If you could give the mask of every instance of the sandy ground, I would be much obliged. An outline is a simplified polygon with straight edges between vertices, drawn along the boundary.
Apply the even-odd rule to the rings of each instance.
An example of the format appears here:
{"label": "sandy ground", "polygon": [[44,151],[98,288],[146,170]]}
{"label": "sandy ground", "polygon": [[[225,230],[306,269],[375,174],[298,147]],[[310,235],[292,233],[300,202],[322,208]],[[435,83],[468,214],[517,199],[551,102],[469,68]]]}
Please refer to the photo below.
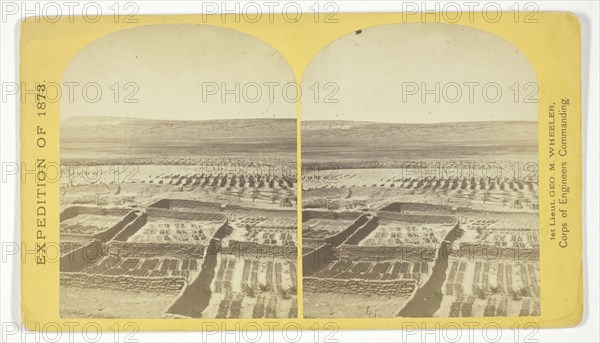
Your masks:
{"label": "sandy ground", "polygon": [[84,288],[65,286],[61,286],[60,293],[61,318],[138,318],[142,319],[149,318],[162,318],[165,309],[174,299],[177,295],[168,295],[141,291],[135,292],[116,290],[92,288]]}
{"label": "sandy ground", "polygon": [[[133,207],[146,207],[161,199],[186,199],[213,202],[219,202],[225,205],[236,205],[264,209],[294,209],[294,207],[282,208],[278,201],[273,202],[271,198],[271,189],[262,187],[258,198],[253,200],[251,190],[246,186],[244,195],[240,198],[235,190],[228,191],[224,188],[204,188],[198,187],[137,183],[103,184],[98,183],[75,186],[61,186],[61,209],[74,205],[118,206]],[[282,196],[288,192],[281,190],[278,194]]]}
{"label": "sandy ground", "polygon": [[373,295],[368,296],[334,293],[323,293],[303,292],[303,298],[304,302],[303,306],[304,318],[373,318],[377,317],[382,318],[393,318],[409,297],[404,298]]}

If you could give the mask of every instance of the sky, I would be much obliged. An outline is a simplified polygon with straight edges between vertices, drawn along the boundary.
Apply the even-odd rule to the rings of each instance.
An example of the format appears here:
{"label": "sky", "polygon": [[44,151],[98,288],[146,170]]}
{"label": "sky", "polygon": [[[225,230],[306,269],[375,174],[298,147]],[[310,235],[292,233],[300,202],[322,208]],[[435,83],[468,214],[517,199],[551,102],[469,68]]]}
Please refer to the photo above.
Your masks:
{"label": "sky", "polygon": [[[535,72],[525,56],[511,44],[490,33],[458,25],[417,23],[376,26],[341,37],[322,49],[312,60],[305,71],[302,81],[301,120],[346,120],[403,123],[517,120],[537,121],[537,103],[525,101],[533,93],[535,99]],[[95,41],[80,51],[68,65],[61,82],[77,82],[72,102],[66,95],[61,99],[61,121],[74,116],[106,116],[180,120],[228,119],[243,118],[296,118],[294,77],[291,68],[281,54],[266,43],[254,37],[234,30],[206,25],[171,24],[144,26],[116,32]]]}
{"label": "sky", "polygon": [[[536,100],[525,100],[536,91],[534,70],[524,55],[511,44],[490,33],[458,25],[427,23],[396,24],[373,27],[341,37],[324,48],[311,61],[302,79],[304,89],[311,87],[320,89],[320,98],[302,97],[302,120],[346,120],[403,123],[421,123],[512,120],[536,121],[538,117]],[[326,102],[325,95],[330,95]]]}
{"label": "sky", "polygon": [[[81,50],[70,62],[63,76],[62,83],[77,82],[72,102],[67,95],[61,98],[61,121],[73,116],[106,116],[180,120],[194,120],[248,118],[296,118],[296,108],[293,97],[295,79],[287,61],[271,46],[256,38],[234,30],[206,25],[171,25],[144,26],[116,32],[95,41]],[[283,90],[287,84],[288,93],[284,97]],[[98,97],[97,89],[103,93]],[[275,94],[271,99],[268,94]]]}

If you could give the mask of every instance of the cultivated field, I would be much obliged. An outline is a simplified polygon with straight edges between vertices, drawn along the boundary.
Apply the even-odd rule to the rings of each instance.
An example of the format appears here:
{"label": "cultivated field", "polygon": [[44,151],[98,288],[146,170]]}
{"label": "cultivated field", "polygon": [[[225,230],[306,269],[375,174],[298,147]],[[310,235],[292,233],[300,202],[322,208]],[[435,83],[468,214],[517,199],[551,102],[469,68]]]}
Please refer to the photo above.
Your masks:
{"label": "cultivated field", "polygon": [[358,244],[362,246],[390,246],[413,245],[427,245],[437,247],[456,223],[452,217],[444,217],[440,216],[434,217],[430,217],[415,215],[407,215],[401,216],[382,211],[379,216],[378,227]]}
{"label": "cultivated field", "polygon": [[295,261],[282,259],[265,260],[252,257],[241,258],[234,255],[222,254],[219,258],[216,275],[211,286],[211,300],[205,311],[207,318],[293,318],[297,316],[297,286]]}
{"label": "cultivated field", "polygon": [[170,242],[189,243],[208,245],[210,239],[216,232],[219,228],[226,224],[227,219],[225,215],[217,213],[193,213],[173,211],[162,211],[154,209],[148,209],[147,214],[146,223],[127,240],[131,242],[139,242],[162,243]]}
{"label": "cultivated field", "polygon": [[297,245],[297,215],[296,211],[262,211],[258,210],[248,211],[239,210],[232,212],[229,216],[229,223],[234,229],[229,239],[269,245],[280,245],[294,247]]}
{"label": "cultivated field", "polygon": [[446,281],[442,289],[444,293],[443,302],[435,316],[520,316],[539,315],[540,280],[539,257],[539,228],[537,224],[537,213],[515,213],[509,216],[494,211],[486,213],[462,213],[459,217],[463,234],[454,242],[457,250],[450,258]]}

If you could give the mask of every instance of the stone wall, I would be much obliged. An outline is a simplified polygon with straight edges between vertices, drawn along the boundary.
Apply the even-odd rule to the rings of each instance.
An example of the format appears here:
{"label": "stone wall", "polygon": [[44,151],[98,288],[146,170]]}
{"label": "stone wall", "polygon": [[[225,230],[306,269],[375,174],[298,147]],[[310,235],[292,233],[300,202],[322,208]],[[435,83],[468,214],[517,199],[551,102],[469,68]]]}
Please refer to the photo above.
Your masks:
{"label": "stone wall", "polygon": [[302,254],[310,253],[309,252],[318,248],[322,245],[324,244],[322,239],[302,239]]}
{"label": "stone wall", "polygon": [[212,239],[216,239],[214,238],[221,240],[228,236],[231,233],[232,229],[229,225],[228,218],[215,232],[211,238]]}
{"label": "stone wall", "polygon": [[171,210],[187,210],[209,212],[219,212],[223,209],[221,203],[217,202],[207,202],[194,200],[176,199],[162,199],[150,205],[149,207],[154,208],[159,208]]}
{"label": "stone wall", "polygon": [[225,254],[230,254],[242,257],[247,256],[268,259],[281,258],[291,260],[297,260],[298,257],[297,246],[273,245],[269,245],[252,242],[243,241],[229,240],[226,245],[221,246],[221,252]]}
{"label": "stone wall", "polygon": [[355,220],[352,224],[342,231],[334,235],[327,237],[324,241],[333,245],[338,246],[342,244],[361,227],[368,221],[368,217],[364,214]]}
{"label": "stone wall", "polygon": [[[60,286],[70,286],[84,288],[93,288],[110,289],[135,292],[142,291],[152,292],[156,293],[178,295],[186,285],[185,278],[181,277],[141,277],[125,275],[116,276],[112,275],[89,274],[83,273],[67,273],[63,272],[60,276]],[[85,299],[80,300],[85,301]]]}
{"label": "stone wall", "polygon": [[435,259],[438,246],[412,245],[388,246],[361,246],[344,244],[339,247],[339,258],[344,259],[363,261],[391,261],[395,260],[411,262],[417,262],[434,261]]}
{"label": "stone wall", "polygon": [[237,205],[227,205],[224,207],[224,211],[231,214],[253,216],[264,216],[269,217],[273,216],[278,217],[290,217],[297,218],[297,211],[293,209],[288,209],[284,210],[280,209],[273,209],[259,208],[245,207]]}
{"label": "stone wall", "polygon": [[117,233],[113,239],[115,241],[121,241],[125,242],[147,223],[147,214],[143,213],[136,218],[130,223],[124,227],[121,231]]}
{"label": "stone wall", "polygon": [[370,219],[344,242],[344,244],[354,245],[358,245],[361,241],[374,231],[378,226],[378,217],[374,217]]}
{"label": "stone wall", "polygon": [[[339,215],[344,216],[345,219],[352,218],[356,218],[352,224],[342,231],[323,240],[321,245],[317,248],[303,254],[302,258],[303,264],[303,271],[304,275],[311,275],[323,267],[328,263],[339,259],[337,247],[346,241],[367,223],[370,219],[365,214],[361,214],[357,212],[341,212],[303,211],[303,220],[314,218],[320,218],[337,219]],[[308,212],[308,218],[304,216],[304,212]]]}
{"label": "stone wall", "polygon": [[89,206],[74,206],[67,208],[60,213],[60,222],[72,218],[80,214],[110,215],[113,216],[124,216],[131,211],[131,209],[125,208],[108,208]]}
{"label": "stone wall", "polygon": [[389,220],[390,221],[403,221],[415,223],[428,223],[443,224],[454,225],[457,221],[457,217],[450,215],[439,215],[417,214],[408,214],[392,212],[383,211],[379,211],[377,214],[381,221]]}
{"label": "stone wall", "polygon": [[422,203],[400,202],[394,202],[380,209],[380,211],[394,212],[403,213],[413,213],[418,212],[432,214],[453,214],[453,209],[451,205],[438,205]]}
{"label": "stone wall", "polygon": [[94,239],[93,236],[89,235],[76,234],[70,233],[61,233],[60,236],[60,241],[62,245],[63,241],[65,243],[70,243],[75,242],[82,243],[86,244],[91,242],[95,240]]}
{"label": "stone wall", "polygon": [[99,241],[95,241],[83,246],[75,249],[60,257],[60,272],[75,272],[80,271],[92,265],[100,260],[106,254],[105,245]]}
{"label": "stone wall", "polygon": [[[473,209],[466,207],[457,207],[455,214],[458,215],[464,215],[468,216],[477,215],[478,217],[491,218],[504,218],[508,217],[517,219],[538,220],[538,215],[537,211],[531,211],[527,212],[523,211],[515,211],[507,212],[488,210]],[[507,204],[507,210],[509,207]]]}
{"label": "stone wall", "polygon": [[303,277],[303,290],[309,292],[324,292],[340,294],[380,295],[395,297],[409,297],[417,287],[416,280],[368,280],[346,279]]}
{"label": "stone wall", "polygon": [[337,247],[330,243],[323,243],[322,245],[315,249],[309,252],[303,254],[302,261],[303,275],[308,276],[312,275],[327,264],[339,260],[338,251]]}
{"label": "stone wall", "polygon": [[160,208],[148,208],[146,212],[148,216],[153,217],[151,216],[159,217],[176,219],[185,220],[214,221],[219,221],[224,222],[227,220],[227,216],[223,213],[207,212],[178,211],[169,210]]}
{"label": "stone wall", "polygon": [[193,244],[161,243],[135,243],[116,241],[112,241],[108,243],[103,243],[99,241],[95,241],[61,256],[60,263],[60,268],[61,272],[78,272],[100,261],[103,257],[110,256],[116,257],[120,259],[132,257],[137,258],[171,257],[185,259],[203,259],[206,246]]}
{"label": "stone wall", "polygon": [[221,216],[226,216],[224,212],[242,215],[257,216],[272,216],[297,217],[297,210],[266,209],[238,206],[240,205],[223,205],[217,202],[207,202],[192,200],[166,199],[162,199],[149,206],[147,210],[148,215],[152,215],[171,218],[177,218],[193,220],[211,220],[216,219],[221,220]]}
{"label": "stone wall", "polygon": [[122,258],[135,257],[141,258],[164,257],[199,259],[203,258],[206,246],[194,244],[166,243],[138,243],[130,242],[112,241],[105,245],[105,252],[110,255]]}
{"label": "stone wall", "polygon": [[66,255],[90,243],[92,242],[90,241],[76,240],[77,241],[68,240],[64,240],[61,234],[61,240],[60,244],[59,244],[61,257]]}
{"label": "stone wall", "polygon": [[98,239],[103,242],[107,242],[114,238],[118,233],[140,216],[140,213],[133,210],[128,213],[125,217],[112,227],[104,231],[94,235],[94,238]]}
{"label": "stone wall", "polygon": [[355,212],[347,211],[341,212],[329,211],[307,210],[303,210],[302,213],[302,222],[315,218],[334,219],[347,220],[351,220],[353,221],[360,217],[363,214],[360,212]]}
{"label": "stone wall", "polygon": [[65,234],[61,235],[61,240],[72,238],[79,241],[84,240],[86,236],[88,240],[92,240],[97,239],[103,242],[107,242],[114,238],[116,235],[139,216],[139,212],[138,211],[125,208],[108,208],[85,206],[72,206],[61,212],[60,217],[61,222],[65,220],[70,219],[82,214],[90,214],[106,216],[124,216],[116,224],[105,230],[96,234],[92,235]]}
{"label": "stone wall", "polygon": [[539,262],[539,248],[535,247],[529,248],[503,247],[497,247],[493,245],[476,243],[471,243],[461,242],[458,251],[452,253],[452,257],[456,258],[460,257],[472,260],[475,259],[481,259],[492,262],[497,261],[534,262]]}

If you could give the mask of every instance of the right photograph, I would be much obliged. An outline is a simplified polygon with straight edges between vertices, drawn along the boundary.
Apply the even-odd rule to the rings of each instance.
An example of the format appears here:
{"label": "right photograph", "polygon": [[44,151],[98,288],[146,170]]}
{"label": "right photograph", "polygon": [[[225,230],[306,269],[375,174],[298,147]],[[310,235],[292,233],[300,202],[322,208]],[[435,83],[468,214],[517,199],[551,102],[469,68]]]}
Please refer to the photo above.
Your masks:
{"label": "right photograph", "polygon": [[535,70],[517,47],[490,33],[461,25],[417,23],[360,28],[331,42],[312,59],[303,76],[302,87],[313,91],[302,98],[301,113],[303,314],[305,318],[483,317],[540,316],[539,210],[538,193],[538,91]]}

